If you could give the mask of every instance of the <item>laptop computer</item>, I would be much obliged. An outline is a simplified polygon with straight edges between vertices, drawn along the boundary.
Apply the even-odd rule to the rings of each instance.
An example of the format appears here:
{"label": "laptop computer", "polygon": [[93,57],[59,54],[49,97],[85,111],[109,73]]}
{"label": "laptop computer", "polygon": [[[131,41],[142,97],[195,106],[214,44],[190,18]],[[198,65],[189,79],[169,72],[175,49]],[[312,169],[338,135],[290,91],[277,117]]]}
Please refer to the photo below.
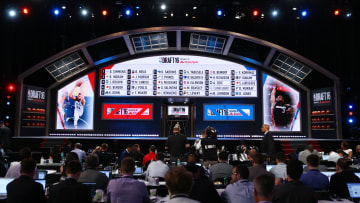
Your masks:
{"label": "laptop computer", "polygon": [[321,172],[321,173],[327,176],[330,182],[330,180],[332,175],[335,174],[335,171],[325,171]]}
{"label": "laptop computer", "polygon": [[13,178],[0,178],[0,196],[5,196],[7,195],[7,191],[6,188],[8,184],[14,180]]}
{"label": "laptop computer", "polygon": [[143,168],[141,167],[136,167],[135,170],[134,174],[132,175],[137,176],[141,176],[143,172]]}
{"label": "laptop computer", "polygon": [[360,197],[360,183],[347,183],[348,190],[351,198],[354,199],[359,199]]}
{"label": "laptop computer", "polygon": [[360,178],[360,172],[356,172],[355,175]]}
{"label": "laptop computer", "polygon": [[110,179],[111,179],[112,171],[106,170],[100,170],[99,172],[103,173]]}
{"label": "laptop computer", "polygon": [[42,184],[44,190],[45,192],[46,184],[46,180],[44,179],[35,179],[34,181],[38,183]]}
{"label": "laptop computer", "polygon": [[266,165],[266,169],[269,173],[271,169],[272,168],[276,165]]}
{"label": "laptop computer", "polygon": [[90,189],[90,193],[92,198],[95,196],[96,190],[96,183],[94,182],[82,182],[82,184],[86,186]]}
{"label": "laptop computer", "polygon": [[329,155],[323,155],[322,158],[324,160],[328,160],[329,159]]}
{"label": "laptop computer", "polygon": [[38,179],[46,179],[47,171],[38,171]]}

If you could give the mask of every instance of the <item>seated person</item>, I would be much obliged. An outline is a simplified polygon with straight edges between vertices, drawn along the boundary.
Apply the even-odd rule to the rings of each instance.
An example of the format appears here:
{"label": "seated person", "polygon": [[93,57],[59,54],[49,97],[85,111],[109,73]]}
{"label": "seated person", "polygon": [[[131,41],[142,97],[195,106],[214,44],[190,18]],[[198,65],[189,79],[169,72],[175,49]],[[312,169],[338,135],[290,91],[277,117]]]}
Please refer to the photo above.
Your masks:
{"label": "seated person", "polygon": [[170,194],[170,199],[169,203],[178,203],[182,202],[191,203],[200,203],[197,201],[193,200],[189,198],[189,194],[191,190],[193,182],[191,173],[185,170],[186,169],[182,166],[176,166],[178,167],[173,167],[169,170],[165,176],[166,185]]}
{"label": "seated person", "polygon": [[316,155],[312,154],[307,157],[307,165],[309,169],[309,171],[305,173],[301,176],[300,180],[304,185],[314,189],[314,190],[327,191],[329,186],[329,181],[328,177],[320,172],[318,168],[320,161],[319,157]]}
{"label": "seated person", "polygon": [[60,172],[62,176],[62,177],[66,177],[66,168],[67,164],[71,162],[71,161],[78,160],[79,160],[78,155],[74,152],[68,152],[66,158],[65,163],[64,165],[60,167]]}
{"label": "seated person", "polygon": [[156,155],[155,153],[156,147],[155,145],[151,145],[149,148],[149,153],[144,156],[142,164],[144,165],[142,166],[147,166],[145,165],[149,163],[148,162],[156,160]]}
{"label": "seated person", "polygon": [[53,163],[60,163],[61,159],[61,150],[59,145],[55,145],[52,149],[51,153],[49,155],[49,159],[51,155],[52,158],[53,160]]}
{"label": "seated person", "polygon": [[78,203],[80,202],[85,203],[90,203],[92,199],[91,198],[90,189],[86,186],[82,184],[77,181],[81,175],[82,167],[79,160],[75,160],[68,163],[66,169],[66,174],[67,178],[63,181],[53,185],[49,190],[49,203]]}
{"label": "seated person", "polygon": [[309,144],[306,150],[303,151],[299,153],[298,160],[302,161],[304,165],[305,163],[306,165],[306,160],[307,156],[311,155],[309,154],[314,154],[319,156],[319,154],[317,150],[313,148],[313,145]]}
{"label": "seated person", "polygon": [[80,163],[81,162],[85,162],[86,160],[86,152],[82,150],[82,145],[80,143],[76,143],[74,146],[74,150],[70,151],[76,153],[78,155]]}
{"label": "seated person", "polygon": [[276,178],[285,178],[286,176],[286,164],[284,162],[286,161],[286,157],[284,153],[282,152],[278,152],[277,154],[276,152],[275,158],[277,165],[271,168],[270,171],[275,177]]}
{"label": "seated person", "polygon": [[96,183],[96,187],[97,189],[101,189],[105,191],[107,187],[109,180],[106,175],[96,170],[99,162],[98,156],[95,154],[89,154],[86,159],[86,170],[83,172],[81,174],[79,178],[78,182],[94,182]]}
{"label": "seated person", "polygon": [[106,143],[102,143],[101,146],[100,152],[96,152],[97,156],[98,154],[99,160],[99,165],[102,165],[104,167],[108,166],[112,161],[112,153],[108,152],[108,144]]}
{"label": "seated person", "polygon": [[141,152],[140,145],[138,144],[134,144],[133,147],[132,152],[132,156],[134,159],[137,166],[143,166],[142,163],[144,155]]}
{"label": "seated person", "polygon": [[135,160],[131,157],[126,157],[122,160],[120,169],[121,171],[122,177],[120,178],[110,180],[107,189],[107,199],[109,202],[124,203],[149,203],[150,201],[149,196],[146,185],[144,183],[134,179],[133,174],[135,171]]}
{"label": "seated person", "polygon": [[[32,159],[31,150],[29,147],[23,147],[19,152],[19,156],[20,162],[11,162],[10,166],[5,176],[5,178],[16,178],[20,177],[21,161],[25,160],[26,159]],[[35,172],[33,178],[36,179],[37,179],[37,168],[35,168]]]}
{"label": "seated person", "polygon": [[164,158],[164,157],[163,153],[159,152],[158,153],[156,156],[156,160],[158,161],[153,161],[149,164],[146,172],[145,175],[146,180],[150,182],[148,183],[153,183],[155,182],[154,178],[157,177],[165,178],[165,175],[169,169],[169,167],[163,162]]}
{"label": "seated person", "polygon": [[228,161],[228,153],[224,151],[223,151],[219,153],[218,158],[218,163],[214,165],[211,166],[209,170],[210,170],[210,177],[212,181],[214,181],[219,178],[223,178],[225,177],[230,178],[232,173],[233,167],[227,163]]}
{"label": "seated person", "polygon": [[257,176],[265,174],[268,174],[273,176],[273,174],[267,171],[266,172],[266,168],[264,164],[264,158],[261,153],[256,153],[252,158],[253,162],[253,166],[251,167],[249,167],[249,181],[253,181]]}
{"label": "seated person", "polygon": [[21,176],[17,178],[13,181],[7,185],[7,201],[8,203],[23,202],[35,202],[44,203],[46,202],[44,192],[43,186],[41,184],[34,181],[33,178],[35,171],[36,163],[34,160],[30,159],[24,159],[21,163],[21,168],[20,170]]}
{"label": "seated person", "polygon": [[346,141],[342,141],[341,145],[341,149],[344,151],[345,155],[348,159],[352,159],[353,152],[351,148],[351,145]]}
{"label": "seated person", "polygon": [[347,163],[348,159],[346,158],[341,158],[337,160],[336,168],[336,172],[335,174],[331,176],[330,183],[329,191],[331,195],[335,195],[338,197],[343,198],[347,198],[349,197],[349,193],[347,187],[347,183],[360,183],[360,179],[355,175],[353,171],[350,170]]}
{"label": "seated person", "polygon": [[248,181],[249,175],[249,171],[248,167],[241,165],[237,165],[239,166],[234,167],[232,171],[232,177],[231,184],[227,185],[224,191],[222,192],[221,197],[225,202],[230,203],[244,202],[249,203],[255,203],[254,194],[254,188],[253,183]]}
{"label": "seated person", "polygon": [[[289,160],[287,166],[287,172],[288,182],[285,184],[281,184],[280,181],[274,184],[278,185],[274,189],[273,201],[271,202],[276,203],[317,203],[317,198],[316,193],[310,188],[301,183],[299,180],[303,172],[303,166],[302,162],[294,159],[295,160]],[[277,181],[282,179],[276,179]]]}
{"label": "seated person", "polygon": [[329,161],[337,163],[338,159],[343,158],[345,154],[342,149],[338,149],[336,152],[332,151],[329,153],[329,157],[328,161],[331,162]]}
{"label": "seated person", "polygon": [[265,174],[263,175],[261,175],[255,178],[253,183],[254,185],[254,196],[257,203],[271,203],[273,197],[273,193],[274,187],[275,182],[273,177],[269,175]]}

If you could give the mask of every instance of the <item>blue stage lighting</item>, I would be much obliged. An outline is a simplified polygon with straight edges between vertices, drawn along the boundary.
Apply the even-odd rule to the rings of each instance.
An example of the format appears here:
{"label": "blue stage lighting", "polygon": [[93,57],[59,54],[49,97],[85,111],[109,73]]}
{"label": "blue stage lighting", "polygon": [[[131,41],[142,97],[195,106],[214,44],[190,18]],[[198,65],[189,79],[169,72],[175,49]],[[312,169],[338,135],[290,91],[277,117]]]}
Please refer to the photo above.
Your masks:
{"label": "blue stage lighting", "polygon": [[353,105],[349,105],[348,107],[349,109],[353,109]]}
{"label": "blue stage lighting", "polygon": [[88,11],[86,9],[82,9],[81,12],[82,15],[84,16],[88,15]]}
{"label": "blue stage lighting", "polygon": [[136,6],[137,11],[139,9],[141,8],[138,6]]}
{"label": "blue stage lighting", "polygon": [[57,16],[58,15],[60,14],[60,10],[58,9],[54,9],[53,12],[53,14]]}
{"label": "blue stage lighting", "polygon": [[218,9],[216,13],[218,16],[222,16],[223,15],[223,11],[220,9],[219,10]]}
{"label": "blue stage lighting", "polygon": [[10,101],[7,101],[6,104],[7,105],[9,106],[11,104]]}
{"label": "blue stage lighting", "polygon": [[11,17],[15,17],[17,14],[15,10],[13,9],[12,9],[8,11],[8,15]]}
{"label": "blue stage lighting", "polygon": [[8,120],[10,117],[7,115],[5,118]]}
{"label": "blue stage lighting", "polygon": [[307,16],[308,12],[305,10],[304,9],[301,13],[302,16],[305,17]]}
{"label": "blue stage lighting", "polygon": [[130,9],[126,9],[125,11],[125,15],[130,16],[131,14],[131,10]]}
{"label": "blue stage lighting", "polygon": [[348,123],[351,124],[355,121],[351,118],[349,120],[348,118]]}
{"label": "blue stage lighting", "polygon": [[273,10],[272,12],[272,16],[276,17],[277,15],[278,17],[278,11],[277,10]]}

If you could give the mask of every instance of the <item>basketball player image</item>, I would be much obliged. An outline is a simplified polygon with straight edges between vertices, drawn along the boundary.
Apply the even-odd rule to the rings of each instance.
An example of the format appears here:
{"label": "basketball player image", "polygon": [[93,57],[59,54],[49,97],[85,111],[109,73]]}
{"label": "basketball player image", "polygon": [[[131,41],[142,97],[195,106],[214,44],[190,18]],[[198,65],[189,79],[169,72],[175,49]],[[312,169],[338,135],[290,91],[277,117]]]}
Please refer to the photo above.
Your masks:
{"label": "basketball player image", "polygon": [[270,100],[271,104],[272,122],[274,127],[277,128],[284,128],[289,129],[292,122],[293,116],[293,109],[289,103],[285,101],[284,94],[283,96],[281,92],[277,94],[277,92],[278,86],[275,86],[272,91]]}
{"label": "basketball player image", "polygon": [[[69,97],[74,100],[74,128],[77,129],[77,125],[78,121],[83,114],[84,110],[85,103],[85,99],[83,91],[82,84],[85,82],[81,79],[79,79],[76,83],[74,87],[71,91]],[[80,89],[80,92],[75,97],[74,92],[77,87],[81,88]]]}

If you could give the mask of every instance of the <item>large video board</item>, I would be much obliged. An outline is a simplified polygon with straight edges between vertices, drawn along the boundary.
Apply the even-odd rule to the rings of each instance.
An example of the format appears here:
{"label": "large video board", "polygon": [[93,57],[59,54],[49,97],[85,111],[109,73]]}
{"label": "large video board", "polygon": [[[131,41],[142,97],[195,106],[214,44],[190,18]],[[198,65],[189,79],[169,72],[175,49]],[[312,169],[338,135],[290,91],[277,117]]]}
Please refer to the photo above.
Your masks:
{"label": "large video board", "polygon": [[257,71],[243,65],[219,59],[199,56],[177,55],[170,55],[168,56],[157,56],[141,58],[128,61],[105,67],[100,70],[100,96],[139,96],[188,97],[257,97]]}

